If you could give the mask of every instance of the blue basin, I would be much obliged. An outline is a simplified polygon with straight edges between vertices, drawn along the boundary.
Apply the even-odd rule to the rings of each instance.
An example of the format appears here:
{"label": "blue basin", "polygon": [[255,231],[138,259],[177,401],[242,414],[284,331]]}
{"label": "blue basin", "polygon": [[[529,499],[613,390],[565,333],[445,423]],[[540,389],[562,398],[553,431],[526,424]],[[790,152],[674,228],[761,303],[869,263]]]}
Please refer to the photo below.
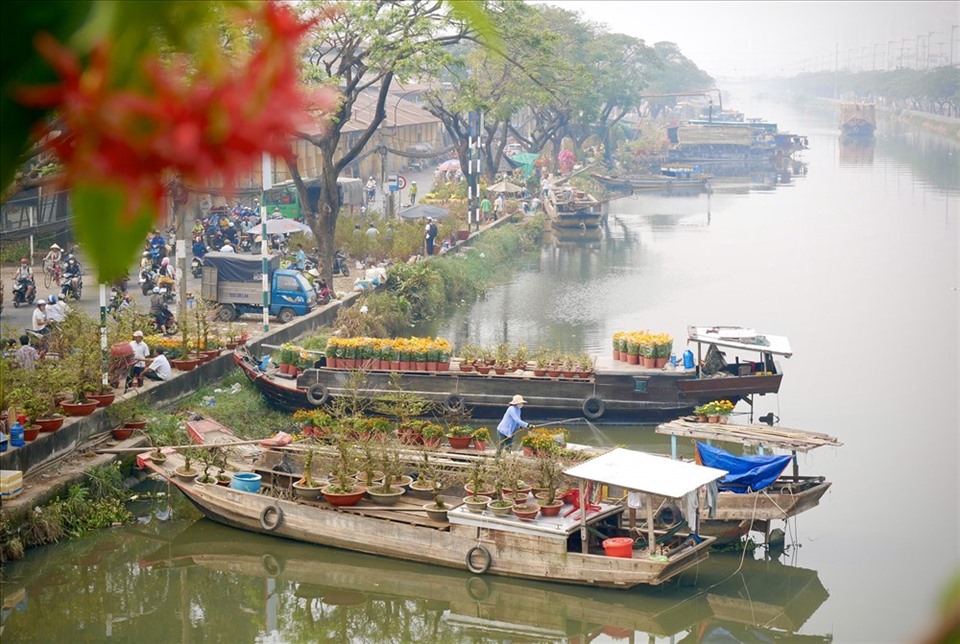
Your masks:
{"label": "blue basin", "polygon": [[230,487],[240,491],[252,493],[257,493],[261,486],[261,475],[255,473],[245,472],[239,472],[233,474]]}

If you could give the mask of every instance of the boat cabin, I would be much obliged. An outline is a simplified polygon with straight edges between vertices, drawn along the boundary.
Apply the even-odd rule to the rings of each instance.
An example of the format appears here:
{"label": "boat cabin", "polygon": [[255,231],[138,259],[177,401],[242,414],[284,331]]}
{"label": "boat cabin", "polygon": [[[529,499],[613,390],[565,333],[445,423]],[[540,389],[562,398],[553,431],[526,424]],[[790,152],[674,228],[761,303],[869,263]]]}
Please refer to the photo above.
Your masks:
{"label": "boat cabin", "polygon": [[775,356],[791,357],[793,352],[787,337],[762,334],[751,328],[736,326],[687,326],[688,343],[696,343],[695,353],[698,376],[711,376],[723,371],[733,376],[770,375],[778,375],[782,373],[780,366],[775,362]]}

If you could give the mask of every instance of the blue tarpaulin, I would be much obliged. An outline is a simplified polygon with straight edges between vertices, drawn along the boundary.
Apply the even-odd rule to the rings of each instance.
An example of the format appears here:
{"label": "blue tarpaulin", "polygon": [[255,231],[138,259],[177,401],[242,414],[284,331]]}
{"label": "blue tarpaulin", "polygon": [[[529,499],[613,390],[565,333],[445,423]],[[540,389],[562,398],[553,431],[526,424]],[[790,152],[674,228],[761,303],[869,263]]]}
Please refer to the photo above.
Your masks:
{"label": "blue tarpaulin", "polygon": [[695,445],[702,465],[728,471],[727,475],[718,480],[719,489],[742,493],[756,492],[769,486],[778,478],[790,462],[792,457],[788,455],[770,455],[736,456],[722,449],[699,442]]}

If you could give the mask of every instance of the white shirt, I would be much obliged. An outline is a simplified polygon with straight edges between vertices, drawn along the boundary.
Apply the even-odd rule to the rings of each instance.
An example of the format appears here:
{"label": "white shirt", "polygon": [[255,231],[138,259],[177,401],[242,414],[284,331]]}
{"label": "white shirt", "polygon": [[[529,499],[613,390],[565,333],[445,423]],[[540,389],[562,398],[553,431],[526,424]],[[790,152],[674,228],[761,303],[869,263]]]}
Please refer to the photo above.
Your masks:
{"label": "white shirt", "polygon": [[235,251],[233,247],[229,244],[225,244],[221,247],[220,252],[223,253],[234,253]]}
{"label": "white shirt", "polygon": [[143,368],[145,365],[145,359],[149,357],[150,350],[147,344],[141,340],[139,341],[135,340],[130,342],[130,345],[133,351],[134,357],[136,361],[135,366]]}
{"label": "white shirt", "polygon": [[46,327],[49,320],[46,312],[36,308],[33,313],[32,318],[32,331],[41,331]]}
{"label": "white shirt", "polygon": [[62,322],[65,318],[65,312],[61,309],[59,300],[57,304],[48,304],[46,308],[47,309],[46,314],[49,321],[56,322]]}
{"label": "white shirt", "polygon": [[154,371],[157,375],[157,376],[163,380],[168,380],[172,375],[172,371],[170,363],[165,355],[158,355],[153,360],[149,370]]}

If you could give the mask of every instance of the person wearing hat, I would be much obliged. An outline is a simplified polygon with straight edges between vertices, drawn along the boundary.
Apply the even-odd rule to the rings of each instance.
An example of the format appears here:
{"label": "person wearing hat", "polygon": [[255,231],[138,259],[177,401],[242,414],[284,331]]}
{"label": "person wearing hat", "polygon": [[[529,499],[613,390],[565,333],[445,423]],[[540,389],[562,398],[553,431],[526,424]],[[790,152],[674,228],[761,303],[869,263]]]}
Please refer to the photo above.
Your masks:
{"label": "person wearing hat", "polygon": [[47,301],[41,298],[37,303],[34,311],[32,315],[32,332],[39,334],[46,334],[50,332],[49,323],[49,319],[46,312]]}
{"label": "person wearing hat", "polygon": [[432,256],[434,253],[434,241],[438,234],[438,228],[432,217],[428,217],[425,229],[426,253],[427,256]]}
{"label": "person wearing hat", "polygon": [[512,444],[514,434],[520,429],[528,427],[529,424],[521,419],[521,409],[526,402],[520,394],[516,394],[512,399],[504,415],[497,428],[499,439],[497,450],[498,455],[505,450],[509,452]]}
{"label": "person wearing hat", "polygon": [[46,269],[60,263],[62,259],[62,249],[55,243],[50,246],[50,248],[43,260],[43,265]]}
{"label": "person wearing hat", "polygon": [[130,387],[135,378],[138,382],[138,386],[142,384],[142,374],[146,367],[145,361],[149,356],[150,351],[149,347],[143,340],[144,335],[142,331],[138,330],[133,333],[133,340],[129,343],[133,353],[133,358],[134,362],[126,382],[126,386]]}
{"label": "person wearing hat", "polygon": [[416,199],[418,192],[418,187],[416,181],[412,181],[411,186],[409,191],[410,199],[410,205],[412,206],[416,205]]}

